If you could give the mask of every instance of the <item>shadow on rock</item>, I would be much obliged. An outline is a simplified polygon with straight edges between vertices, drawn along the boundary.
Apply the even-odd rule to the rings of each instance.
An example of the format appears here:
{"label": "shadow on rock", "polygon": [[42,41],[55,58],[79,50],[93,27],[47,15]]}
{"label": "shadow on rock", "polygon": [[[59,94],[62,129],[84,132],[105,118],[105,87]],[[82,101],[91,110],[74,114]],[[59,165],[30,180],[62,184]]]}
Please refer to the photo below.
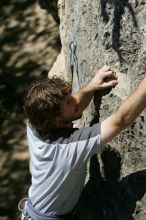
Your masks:
{"label": "shadow on rock", "polygon": [[77,207],[76,219],[83,220],[93,220],[97,219],[102,220],[134,220],[133,214],[135,210],[136,204],[137,201],[141,200],[144,195],[146,191],[146,170],[139,171],[131,174],[125,177],[120,180],[121,160],[120,154],[116,151],[109,147],[104,150],[101,156],[103,167],[104,168],[100,169],[98,160],[96,155],[93,156],[90,162],[90,178],[86,185],[84,189]]}
{"label": "shadow on rock", "polygon": [[60,22],[60,20],[58,14],[58,10],[57,5],[58,1],[56,0],[50,0],[52,1],[46,0],[37,0],[37,2],[41,8],[46,10],[50,13],[51,13],[54,19],[57,23],[58,25]]}
{"label": "shadow on rock", "polygon": [[[138,23],[136,17],[135,12],[129,0],[121,0],[123,1],[115,0],[100,0],[101,8],[101,15],[105,23],[108,23],[110,18],[107,12],[109,10],[110,10],[112,6],[114,8],[113,15],[113,26],[111,35],[112,37],[112,48],[114,49],[118,56],[121,63],[127,61],[123,58],[122,53],[120,48],[121,46],[121,36],[122,22],[121,22],[126,10],[128,10],[128,12],[132,18],[133,24],[135,29],[138,30]],[[139,2],[135,3],[137,5],[138,3]],[[108,32],[107,34],[109,34]]]}

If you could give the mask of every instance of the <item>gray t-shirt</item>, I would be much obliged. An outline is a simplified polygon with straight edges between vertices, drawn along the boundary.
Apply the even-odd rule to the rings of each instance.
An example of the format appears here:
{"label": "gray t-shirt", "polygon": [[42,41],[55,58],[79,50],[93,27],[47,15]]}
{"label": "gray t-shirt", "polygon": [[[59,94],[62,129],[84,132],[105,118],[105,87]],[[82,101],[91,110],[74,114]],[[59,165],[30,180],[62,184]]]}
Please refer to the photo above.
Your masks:
{"label": "gray t-shirt", "polygon": [[38,132],[28,123],[27,126],[27,134],[30,156],[30,169],[32,176],[32,182],[31,186],[29,190],[29,197],[34,207],[43,214],[58,214],[56,215],[63,214],[70,212],[74,207],[78,201],[80,195],[83,189],[86,173],[86,168],[88,159],[94,154],[101,153],[102,149],[101,144],[100,128],[100,124],[96,124],[91,127],[80,129],[71,128],[67,129],[61,129],[57,131],[55,135],[51,136],[47,139],[42,139]]}

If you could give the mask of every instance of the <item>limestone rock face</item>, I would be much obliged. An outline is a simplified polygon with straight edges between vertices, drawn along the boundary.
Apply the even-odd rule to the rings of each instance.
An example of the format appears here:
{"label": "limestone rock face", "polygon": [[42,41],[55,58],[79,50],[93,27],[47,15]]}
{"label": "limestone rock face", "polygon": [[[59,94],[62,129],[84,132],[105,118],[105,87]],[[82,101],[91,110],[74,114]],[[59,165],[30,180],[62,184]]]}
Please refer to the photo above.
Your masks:
{"label": "limestone rock face", "polygon": [[[120,104],[135,88],[146,72],[146,0],[91,0],[80,0],[76,1],[68,0],[59,0],[58,5],[60,20],[60,33],[65,61],[66,72],[68,73],[68,78],[72,83],[74,92],[88,82],[93,76],[97,70],[105,64],[111,65],[119,70],[119,85],[112,91],[95,95],[94,101],[85,112],[83,118],[74,125],[80,127],[89,125],[91,121],[94,122],[101,121],[108,116],[115,112]],[[143,170],[146,169],[146,109],[130,127],[124,131],[107,146],[102,155],[98,157],[98,161],[92,161],[90,171],[90,177],[80,202],[80,210],[78,214],[81,219],[100,219],[125,220],[127,219],[146,220],[146,172]],[[90,197],[90,193],[95,195]]]}

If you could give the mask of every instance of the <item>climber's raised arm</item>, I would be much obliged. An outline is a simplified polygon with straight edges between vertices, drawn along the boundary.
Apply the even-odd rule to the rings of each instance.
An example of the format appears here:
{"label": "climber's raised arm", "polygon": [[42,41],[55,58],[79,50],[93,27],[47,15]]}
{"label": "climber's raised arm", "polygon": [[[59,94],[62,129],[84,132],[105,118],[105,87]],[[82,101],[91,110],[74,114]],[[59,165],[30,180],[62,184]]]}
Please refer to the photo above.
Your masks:
{"label": "climber's raised arm", "polygon": [[102,90],[107,88],[114,87],[116,86],[118,82],[117,81],[117,71],[112,69],[111,67],[107,66],[103,66],[95,75],[89,83],[80,90],[74,95],[73,96],[76,100],[76,102],[78,106],[79,111],[82,113],[84,109],[88,106],[93,96],[95,91]]}
{"label": "climber's raised arm", "polygon": [[110,141],[113,138],[118,134],[125,128],[131,124],[132,123],[133,123],[136,118],[143,110],[146,106],[146,76],[132,94],[128,97],[126,101],[123,102],[117,111],[117,112],[112,115],[106,119],[101,123],[101,140],[103,145]]}

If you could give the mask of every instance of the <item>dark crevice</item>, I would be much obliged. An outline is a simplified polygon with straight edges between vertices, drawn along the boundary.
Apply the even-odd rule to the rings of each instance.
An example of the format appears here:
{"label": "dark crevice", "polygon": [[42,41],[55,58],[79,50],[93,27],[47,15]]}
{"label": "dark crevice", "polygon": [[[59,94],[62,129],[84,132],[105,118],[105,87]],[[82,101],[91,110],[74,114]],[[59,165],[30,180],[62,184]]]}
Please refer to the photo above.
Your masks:
{"label": "dark crevice", "polygon": [[123,1],[115,0],[101,0],[101,16],[103,17],[103,21],[107,23],[108,23],[109,19],[107,11],[107,4],[111,4],[114,8],[113,22],[112,37],[112,47],[118,55],[120,63],[121,62],[126,62],[125,58],[124,60],[123,58],[120,50],[121,42],[120,44],[121,28],[121,21],[124,14],[126,7],[128,9],[133,21],[135,28],[138,28],[138,25],[134,11],[129,1],[130,0],[121,0]]}
{"label": "dark crevice", "polygon": [[37,2],[41,8],[46,10],[50,13],[51,13],[54,19],[57,23],[58,25],[60,22],[60,20],[58,15],[58,11],[57,4],[58,0],[50,0],[52,1],[48,0],[37,0]]}

